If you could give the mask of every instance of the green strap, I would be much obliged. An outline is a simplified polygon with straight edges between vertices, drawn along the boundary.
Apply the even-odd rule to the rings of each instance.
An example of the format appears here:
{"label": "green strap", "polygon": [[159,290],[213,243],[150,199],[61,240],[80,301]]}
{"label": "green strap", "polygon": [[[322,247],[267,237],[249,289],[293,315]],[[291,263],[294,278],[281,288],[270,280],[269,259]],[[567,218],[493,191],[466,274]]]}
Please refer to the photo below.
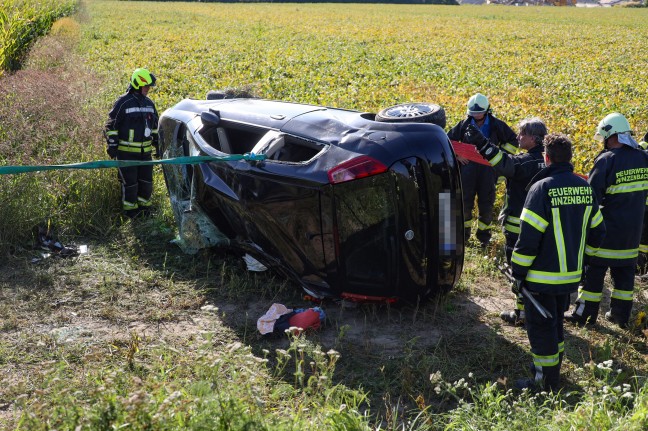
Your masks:
{"label": "green strap", "polygon": [[209,156],[190,156],[167,159],[144,161],[106,160],[93,161],[89,162],[60,165],[38,165],[16,166],[0,166],[0,175],[5,174],[18,174],[30,172],[59,170],[72,169],[98,169],[139,166],[156,165],[173,165],[198,164],[208,162],[231,161],[245,160],[248,161],[262,161],[266,159],[266,156],[262,154],[246,153],[244,154],[230,155],[221,157]]}

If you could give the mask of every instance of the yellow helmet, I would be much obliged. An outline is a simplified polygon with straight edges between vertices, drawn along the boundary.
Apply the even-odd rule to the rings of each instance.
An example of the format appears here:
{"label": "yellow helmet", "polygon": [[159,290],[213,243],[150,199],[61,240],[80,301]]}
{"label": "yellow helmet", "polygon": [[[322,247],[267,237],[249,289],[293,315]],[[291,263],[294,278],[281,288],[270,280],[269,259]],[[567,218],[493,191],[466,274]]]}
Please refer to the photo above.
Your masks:
{"label": "yellow helmet", "polygon": [[471,116],[475,114],[486,113],[489,108],[489,102],[487,97],[481,93],[477,93],[470,98],[467,104],[467,114]]}
{"label": "yellow helmet", "polygon": [[144,68],[137,68],[133,73],[131,77],[131,81],[130,83],[133,88],[137,90],[144,86],[148,85],[153,86],[155,85],[156,79],[154,75]]}
{"label": "yellow helmet", "polygon": [[603,141],[615,134],[632,134],[632,132],[628,121],[621,113],[612,113],[608,115],[598,124],[594,138],[599,141]]}

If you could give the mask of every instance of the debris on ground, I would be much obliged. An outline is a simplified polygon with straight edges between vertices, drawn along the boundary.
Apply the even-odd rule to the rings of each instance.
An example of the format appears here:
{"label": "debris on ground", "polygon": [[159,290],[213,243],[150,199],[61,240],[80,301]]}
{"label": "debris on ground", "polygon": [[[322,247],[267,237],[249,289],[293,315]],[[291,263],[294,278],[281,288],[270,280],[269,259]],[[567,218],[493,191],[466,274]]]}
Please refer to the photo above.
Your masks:
{"label": "debris on ground", "polygon": [[78,246],[74,245],[63,245],[54,235],[51,228],[40,226],[34,227],[35,248],[46,251],[48,253],[42,253],[40,257],[31,259],[31,263],[36,263],[52,256],[64,257],[64,258],[77,256],[80,254],[85,254],[89,251],[87,245],[82,245]]}
{"label": "debris on ground", "polygon": [[262,335],[271,334],[282,334],[287,330],[291,328],[296,328],[296,332],[298,332],[310,329],[316,330],[320,328],[326,317],[326,313],[319,307],[291,309],[282,304],[274,303],[263,316],[260,317],[257,322],[257,328]]}

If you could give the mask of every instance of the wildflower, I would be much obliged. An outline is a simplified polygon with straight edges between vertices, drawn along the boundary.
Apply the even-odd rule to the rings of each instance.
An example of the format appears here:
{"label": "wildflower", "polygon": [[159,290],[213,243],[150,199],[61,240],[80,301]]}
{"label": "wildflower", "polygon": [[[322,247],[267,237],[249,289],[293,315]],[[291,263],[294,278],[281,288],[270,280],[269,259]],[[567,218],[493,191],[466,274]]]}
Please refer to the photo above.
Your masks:
{"label": "wildflower", "polygon": [[286,350],[282,349],[276,349],[277,354],[282,356],[286,358],[290,358],[291,357],[289,353]]}
{"label": "wildflower", "polygon": [[442,376],[440,371],[436,371],[435,373],[431,374],[430,373],[429,379],[432,384],[439,382],[442,380]]}
{"label": "wildflower", "polygon": [[338,358],[340,357],[340,353],[332,349],[330,349],[327,353],[328,356],[332,358]]}

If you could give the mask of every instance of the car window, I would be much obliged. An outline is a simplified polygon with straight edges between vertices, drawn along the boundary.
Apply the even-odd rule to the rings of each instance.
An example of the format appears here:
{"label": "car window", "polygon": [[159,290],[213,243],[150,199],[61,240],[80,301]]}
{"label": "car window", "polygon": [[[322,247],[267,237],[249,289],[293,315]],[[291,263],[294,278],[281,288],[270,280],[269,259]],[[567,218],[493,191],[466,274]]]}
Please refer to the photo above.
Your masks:
{"label": "car window", "polygon": [[275,131],[269,131],[255,146],[251,151],[257,154],[265,154],[268,161],[287,162],[297,163],[310,160],[327,147],[324,144],[307,140]]}
{"label": "car window", "polygon": [[223,153],[230,154],[232,153],[227,135],[223,128],[211,125],[205,125],[203,124],[198,132],[199,134],[208,145]]}

